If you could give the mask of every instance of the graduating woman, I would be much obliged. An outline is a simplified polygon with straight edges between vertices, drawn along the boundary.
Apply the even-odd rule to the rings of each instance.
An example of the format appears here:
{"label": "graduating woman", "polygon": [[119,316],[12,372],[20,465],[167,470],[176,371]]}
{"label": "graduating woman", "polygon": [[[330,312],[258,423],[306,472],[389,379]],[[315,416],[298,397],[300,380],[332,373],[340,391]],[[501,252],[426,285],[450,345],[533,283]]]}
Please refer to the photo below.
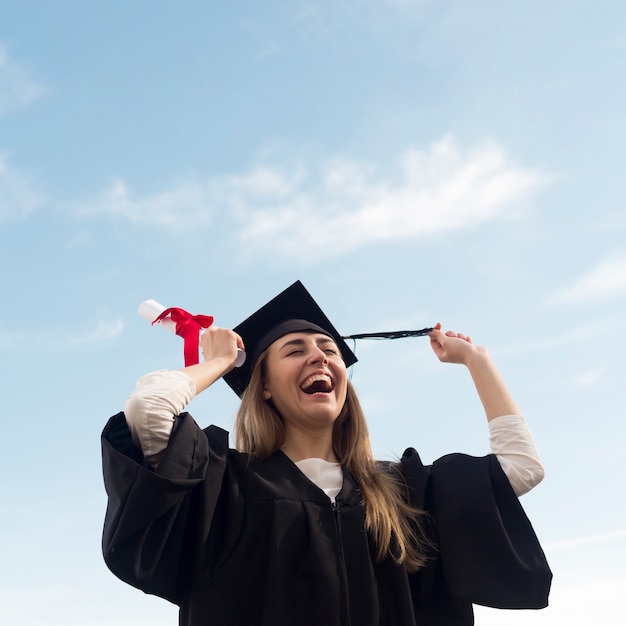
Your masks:
{"label": "graduating woman", "polygon": [[[469,337],[435,327],[429,334],[432,348],[440,361],[465,364],[474,382],[490,426],[491,453],[483,458],[451,453],[427,467],[410,447],[397,464],[374,461],[365,419],[346,370],[357,358],[299,281],[295,283],[233,330],[211,327],[202,336],[203,362],[177,371],[157,371],[140,378],[123,411],[110,419],[103,433],[103,468],[109,499],[103,537],[104,558],[112,571],[128,583],[179,605],[181,626],[262,626],[463,626],[473,624],[472,603],[503,608],[540,608],[546,606],[552,573],[518,498],[542,480],[543,468],[528,429],[486,349],[473,344]],[[202,430],[183,409],[196,396],[222,377],[243,398],[235,423],[235,449],[228,449],[228,434],[215,426]],[[247,350],[245,366],[235,368],[238,349]]]}

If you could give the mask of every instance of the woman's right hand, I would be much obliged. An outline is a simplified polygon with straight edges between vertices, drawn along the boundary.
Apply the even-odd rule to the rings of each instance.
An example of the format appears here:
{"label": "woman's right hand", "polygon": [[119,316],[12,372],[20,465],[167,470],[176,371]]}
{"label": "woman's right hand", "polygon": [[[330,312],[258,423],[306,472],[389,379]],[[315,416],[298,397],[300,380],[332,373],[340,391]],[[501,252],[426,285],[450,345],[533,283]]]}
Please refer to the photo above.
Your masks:
{"label": "woman's right hand", "polygon": [[239,349],[243,350],[244,346],[242,338],[232,330],[215,326],[211,326],[201,334],[200,341],[203,357],[205,361],[217,359],[224,359],[230,366],[227,372],[234,367],[237,357]]}

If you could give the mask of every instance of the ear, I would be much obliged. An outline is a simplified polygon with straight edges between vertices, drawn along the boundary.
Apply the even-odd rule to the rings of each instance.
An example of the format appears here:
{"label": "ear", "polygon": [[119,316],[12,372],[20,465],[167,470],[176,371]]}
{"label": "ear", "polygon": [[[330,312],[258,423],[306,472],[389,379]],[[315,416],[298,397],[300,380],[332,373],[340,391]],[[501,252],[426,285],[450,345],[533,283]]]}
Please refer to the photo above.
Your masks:
{"label": "ear", "polygon": [[263,392],[263,396],[266,401],[268,401],[272,398],[271,393],[267,387],[264,387]]}

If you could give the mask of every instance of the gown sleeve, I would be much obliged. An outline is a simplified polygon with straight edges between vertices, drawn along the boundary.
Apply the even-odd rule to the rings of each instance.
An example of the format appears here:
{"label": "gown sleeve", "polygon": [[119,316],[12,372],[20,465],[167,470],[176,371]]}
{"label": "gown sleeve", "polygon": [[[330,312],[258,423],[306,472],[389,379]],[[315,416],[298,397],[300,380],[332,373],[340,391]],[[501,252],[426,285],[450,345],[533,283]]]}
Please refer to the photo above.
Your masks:
{"label": "gown sleeve", "polygon": [[547,606],[552,575],[544,554],[530,522],[495,456],[476,457],[460,454],[446,455],[429,467],[422,465],[416,450],[408,449],[402,459],[402,466],[411,494],[411,501],[429,513],[431,531],[439,548],[424,568],[412,576],[412,586],[416,608],[422,615],[425,623],[450,626],[473,624],[472,603],[497,608],[537,609]]}
{"label": "gown sleeve", "polygon": [[156,471],[150,468],[138,448],[134,445],[123,412],[110,419],[102,434],[103,474],[108,500],[102,545],[105,562],[114,574],[126,582],[148,593],[158,595],[178,605],[188,592],[196,566],[193,557],[206,539],[223,477],[228,438],[227,432],[213,426],[203,432],[186,412],[177,417],[167,449]]}

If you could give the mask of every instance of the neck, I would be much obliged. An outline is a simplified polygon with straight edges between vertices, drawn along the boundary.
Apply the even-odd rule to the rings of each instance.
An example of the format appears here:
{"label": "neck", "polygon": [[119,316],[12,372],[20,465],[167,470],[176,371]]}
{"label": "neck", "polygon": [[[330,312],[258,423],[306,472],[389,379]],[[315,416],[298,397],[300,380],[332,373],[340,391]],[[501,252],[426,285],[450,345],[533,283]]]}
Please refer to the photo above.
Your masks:
{"label": "neck", "polygon": [[333,451],[332,444],[332,433],[329,435],[318,436],[298,431],[286,433],[285,441],[281,449],[293,462],[298,462],[307,458],[320,458],[330,462],[339,462]]}

